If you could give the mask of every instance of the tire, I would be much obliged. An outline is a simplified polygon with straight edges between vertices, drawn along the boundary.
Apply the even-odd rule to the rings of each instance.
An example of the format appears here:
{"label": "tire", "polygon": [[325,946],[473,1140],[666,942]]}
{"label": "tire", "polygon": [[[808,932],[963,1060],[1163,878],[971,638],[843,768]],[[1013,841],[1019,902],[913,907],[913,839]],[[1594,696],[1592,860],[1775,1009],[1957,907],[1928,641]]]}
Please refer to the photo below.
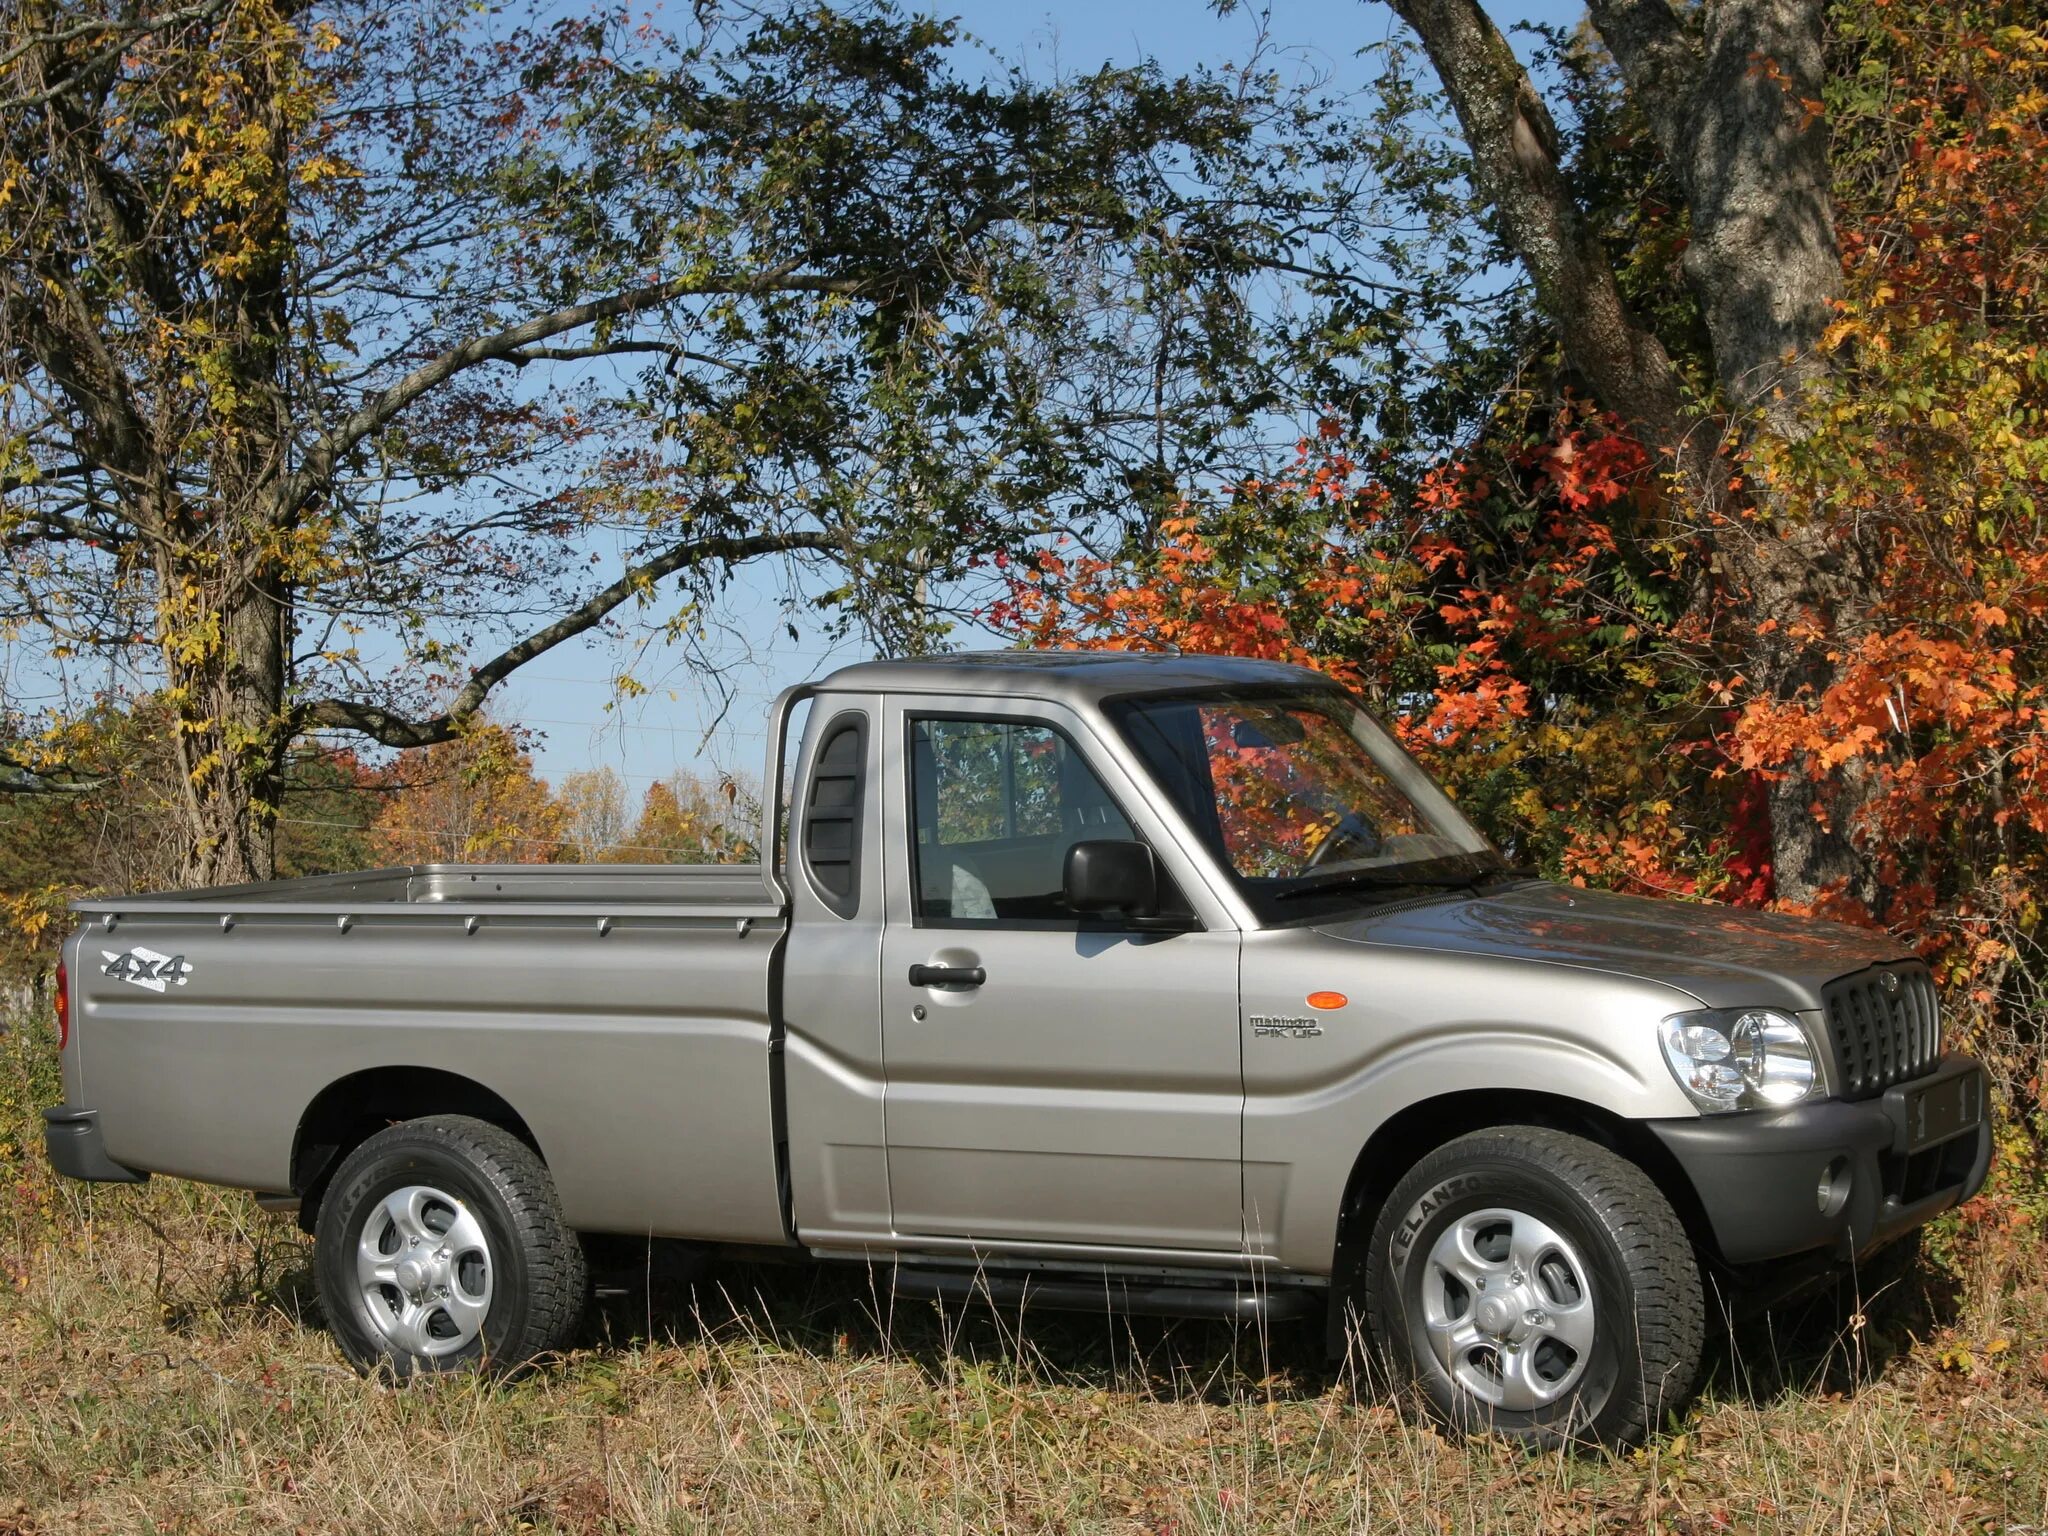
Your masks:
{"label": "tire", "polygon": [[1430,1414],[1458,1432],[1490,1431],[1527,1445],[1635,1445],[1689,1397],[1700,1364],[1705,1317],[1700,1271],[1689,1237],[1667,1200],[1639,1168],[1590,1141],[1544,1127],[1510,1126],[1468,1134],[1429,1153],[1399,1182],[1377,1218],[1364,1265],[1363,1296],[1368,1334],[1396,1385],[1415,1388]]}
{"label": "tire", "polygon": [[439,1116],[405,1121],[361,1142],[336,1171],[317,1216],[314,1257],[318,1291],[332,1332],[348,1361],[367,1375],[387,1368],[402,1380],[420,1373],[481,1369],[508,1374],[570,1343],[588,1300],[585,1258],[578,1237],[563,1224],[551,1176],[534,1151],[502,1128],[467,1116]]}

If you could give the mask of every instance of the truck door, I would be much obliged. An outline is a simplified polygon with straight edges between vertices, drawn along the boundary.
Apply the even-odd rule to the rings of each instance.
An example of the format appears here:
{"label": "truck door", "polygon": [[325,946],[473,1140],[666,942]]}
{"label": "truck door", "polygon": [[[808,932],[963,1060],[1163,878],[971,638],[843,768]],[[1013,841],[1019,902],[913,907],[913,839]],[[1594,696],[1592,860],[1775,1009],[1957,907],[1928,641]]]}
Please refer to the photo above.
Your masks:
{"label": "truck door", "polygon": [[1075,917],[1060,898],[1066,850],[1080,839],[1137,838],[1150,842],[1164,874],[1181,862],[1130,779],[1091,743],[1083,722],[1051,704],[1025,703],[1007,711],[936,696],[889,700],[886,726],[884,831],[890,858],[881,983],[888,1172],[895,1233],[984,1250],[1042,1245],[1236,1252],[1242,1247],[1241,1135],[1242,1083],[1238,1011],[1238,935],[1235,929],[1160,933]]}

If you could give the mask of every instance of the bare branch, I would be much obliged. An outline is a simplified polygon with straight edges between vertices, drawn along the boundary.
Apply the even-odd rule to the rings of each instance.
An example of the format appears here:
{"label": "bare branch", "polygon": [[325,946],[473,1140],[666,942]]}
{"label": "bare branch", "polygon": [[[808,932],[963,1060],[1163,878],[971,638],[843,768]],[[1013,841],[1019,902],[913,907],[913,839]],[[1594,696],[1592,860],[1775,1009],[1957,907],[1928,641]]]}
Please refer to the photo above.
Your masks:
{"label": "bare branch", "polygon": [[403,413],[411,404],[463,371],[486,361],[505,360],[547,338],[691,296],[752,295],[773,292],[800,292],[851,296],[885,289],[890,277],[838,277],[797,273],[798,261],[794,260],[752,277],[734,275],[672,279],[540,315],[490,335],[475,337],[419,366],[359,408],[337,428],[324,435],[308,455],[306,465],[289,480],[280,497],[283,510],[299,510],[326,483],[340,457]]}
{"label": "bare branch", "polygon": [[823,532],[793,532],[715,537],[687,541],[634,568],[576,608],[512,646],[475,671],[444,713],[426,720],[412,720],[360,701],[331,698],[312,702],[299,711],[301,727],[350,729],[391,747],[420,747],[451,739],[483,704],[491,689],[517,669],[565,641],[590,630],[630,598],[680,570],[719,561],[730,565],[769,554],[833,550],[843,543],[837,535]]}
{"label": "bare branch", "polygon": [[82,794],[97,789],[114,776],[109,774],[82,774],[70,769],[46,769],[38,768],[8,753],[0,752],[0,770],[5,770],[7,776],[0,776],[0,795],[27,795],[58,796]]}
{"label": "bare branch", "polygon": [[624,340],[573,347],[537,347],[506,354],[503,359],[522,367],[538,361],[575,361],[634,354],[660,355],[717,368],[735,374],[745,374],[746,368],[730,360],[694,351],[676,343],[652,340]]}

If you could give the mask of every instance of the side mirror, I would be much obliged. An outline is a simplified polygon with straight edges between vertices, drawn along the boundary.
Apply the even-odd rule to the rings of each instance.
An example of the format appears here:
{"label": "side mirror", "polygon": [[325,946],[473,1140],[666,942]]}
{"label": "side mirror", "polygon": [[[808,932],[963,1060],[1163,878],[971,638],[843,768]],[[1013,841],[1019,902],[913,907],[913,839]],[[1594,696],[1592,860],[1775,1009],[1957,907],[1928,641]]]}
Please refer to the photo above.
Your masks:
{"label": "side mirror", "polygon": [[1116,914],[1145,920],[1158,916],[1159,879],[1150,847],[1139,841],[1102,839],[1077,842],[1067,850],[1063,874],[1063,894],[1069,909],[1081,914]]}

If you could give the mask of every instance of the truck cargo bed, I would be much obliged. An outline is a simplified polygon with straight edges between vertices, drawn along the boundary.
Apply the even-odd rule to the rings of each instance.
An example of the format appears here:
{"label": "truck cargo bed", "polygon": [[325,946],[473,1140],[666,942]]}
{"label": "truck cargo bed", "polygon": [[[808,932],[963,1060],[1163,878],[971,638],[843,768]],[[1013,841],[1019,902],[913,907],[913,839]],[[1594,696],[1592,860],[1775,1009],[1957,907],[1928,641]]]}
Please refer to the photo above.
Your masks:
{"label": "truck cargo bed", "polygon": [[549,1163],[566,1217],[578,1228],[770,1243],[784,1237],[771,1116],[772,964],[786,921],[760,866],[571,866],[419,865],[194,891],[123,896],[77,903],[87,922],[68,949],[80,1038],[67,1055],[67,1098],[101,1112],[108,1155],[126,1165],[264,1191],[301,1191],[318,1124],[409,1079],[501,1103]]}

